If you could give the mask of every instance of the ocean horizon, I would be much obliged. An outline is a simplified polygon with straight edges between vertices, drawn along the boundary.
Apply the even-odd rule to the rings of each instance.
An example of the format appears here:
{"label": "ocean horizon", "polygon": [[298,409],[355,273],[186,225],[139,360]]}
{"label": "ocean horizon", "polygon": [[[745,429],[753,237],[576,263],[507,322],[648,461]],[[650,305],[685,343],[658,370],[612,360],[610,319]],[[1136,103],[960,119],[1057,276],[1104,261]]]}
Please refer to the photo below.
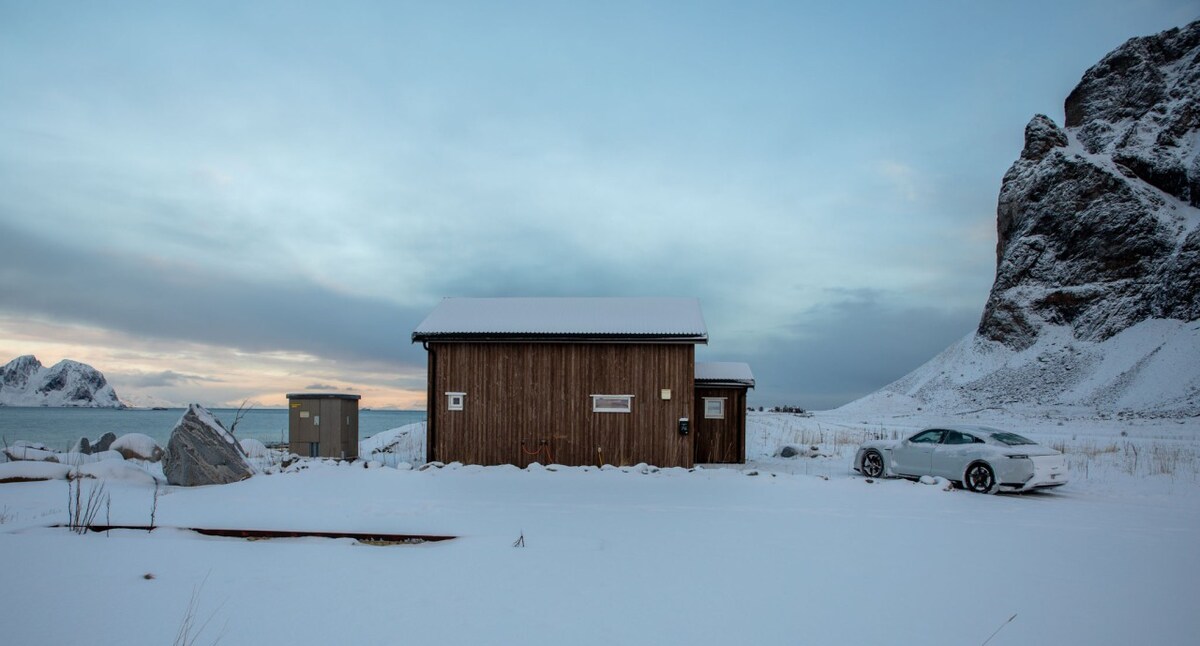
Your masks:
{"label": "ocean horizon", "polygon": [[[20,440],[41,443],[56,451],[67,451],[83,436],[94,442],[109,431],[119,436],[129,433],[142,433],[152,438],[165,448],[172,430],[186,411],[186,407],[161,409],[132,408],[122,409],[54,407],[18,407],[0,406],[0,438],[6,446]],[[287,442],[288,408],[253,408],[245,411],[234,433],[238,439],[253,438],[266,443]],[[384,409],[365,409],[359,413],[359,441],[380,432],[408,424],[426,421],[426,411]],[[235,421],[237,408],[213,408],[209,411],[227,428]]]}

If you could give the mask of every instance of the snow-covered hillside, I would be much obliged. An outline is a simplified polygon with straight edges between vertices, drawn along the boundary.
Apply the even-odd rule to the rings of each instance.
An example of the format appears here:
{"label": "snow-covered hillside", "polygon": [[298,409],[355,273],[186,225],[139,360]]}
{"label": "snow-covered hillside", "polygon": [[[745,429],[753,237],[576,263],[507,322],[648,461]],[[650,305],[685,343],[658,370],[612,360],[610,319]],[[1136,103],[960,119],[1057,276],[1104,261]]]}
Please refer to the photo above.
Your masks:
{"label": "snow-covered hillside", "polygon": [[1200,415],[1200,321],[1186,322],[1149,318],[1103,341],[1078,340],[1067,326],[1046,326],[1033,345],[1019,351],[972,333],[908,375],[877,392],[839,409],[869,415],[905,415],[923,411],[958,414],[987,409],[1000,409],[1016,413],[1054,410],[1063,416],[1124,415],[1159,417],[1190,417]]}
{"label": "snow-covered hillside", "polygon": [[0,406],[77,407],[108,408],[123,408],[124,406],[102,373],[88,365],[70,360],[63,360],[48,368],[43,366],[33,355],[24,355],[11,361],[0,369]]}

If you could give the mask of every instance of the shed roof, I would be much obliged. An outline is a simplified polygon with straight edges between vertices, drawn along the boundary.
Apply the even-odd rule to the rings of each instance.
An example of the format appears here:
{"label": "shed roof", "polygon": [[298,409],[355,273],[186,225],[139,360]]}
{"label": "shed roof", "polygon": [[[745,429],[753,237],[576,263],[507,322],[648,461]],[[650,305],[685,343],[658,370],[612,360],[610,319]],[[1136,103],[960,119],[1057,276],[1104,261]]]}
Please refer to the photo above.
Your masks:
{"label": "shed roof", "polygon": [[287,393],[286,396],[289,400],[296,399],[304,400],[311,399],[331,399],[358,400],[362,398],[359,394],[337,393],[327,393],[305,392],[303,393]]}
{"label": "shed roof", "polygon": [[605,297],[518,297],[514,298],[445,298],[412,333],[412,341],[546,341],[707,343],[707,330],[698,299],[690,298]]}
{"label": "shed roof", "polygon": [[697,384],[712,385],[733,385],[753,388],[755,384],[754,376],[748,364],[741,362],[696,362],[694,377]]}

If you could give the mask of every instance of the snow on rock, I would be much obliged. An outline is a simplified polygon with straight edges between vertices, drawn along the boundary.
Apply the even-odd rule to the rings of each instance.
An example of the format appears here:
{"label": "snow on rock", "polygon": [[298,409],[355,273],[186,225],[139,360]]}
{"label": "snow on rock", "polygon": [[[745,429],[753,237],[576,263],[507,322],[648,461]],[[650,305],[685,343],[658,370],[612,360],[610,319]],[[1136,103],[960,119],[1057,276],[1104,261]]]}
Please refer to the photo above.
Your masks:
{"label": "snow on rock", "polygon": [[1003,178],[997,213],[997,276],[978,329],[979,335],[1018,351],[1031,346],[1048,325],[1068,326],[1078,340],[1103,341],[1142,321],[1154,318],[1188,321],[1200,319],[1200,158],[1197,154],[1200,127],[1200,24],[1199,20],[1186,27],[1127,42],[1088,71],[1066,101],[1066,129],[1040,114],[1026,126],[1024,151]]}
{"label": "snow on rock", "polygon": [[951,491],[954,487],[952,482],[945,478],[940,476],[934,476],[924,475],[919,478],[919,483],[926,485],[937,486],[945,491]]}
{"label": "snow on rock", "polygon": [[119,452],[126,459],[138,459],[156,462],[162,459],[164,452],[154,439],[147,435],[139,433],[128,433],[113,441],[110,446],[111,450]]}
{"label": "snow on rock", "polygon": [[260,440],[253,438],[242,438],[239,443],[245,455],[249,458],[259,459],[267,457],[269,452],[265,445]]}
{"label": "snow on rock", "polygon": [[239,444],[215,417],[205,408],[197,404],[191,404],[172,431],[162,463],[164,474],[169,484],[185,486],[197,486],[213,484],[227,484],[249,478],[254,472]]}
{"label": "snow on rock", "polygon": [[359,455],[362,460],[376,460],[388,466],[399,468],[405,463],[410,468],[413,463],[419,464],[425,462],[425,441],[426,425],[424,421],[383,431],[360,441]]}
{"label": "snow on rock", "polygon": [[907,376],[847,407],[847,411],[912,412],[931,409],[954,412],[1019,405],[1080,408],[1094,413],[1183,417],[1200,415],[1200,207],[1200,24],[1200,20],[1182,28],[1128,41],[1089,70],[1066,101],[1066,128],[1039,114],[1026,126],[1024,150],[1003,178],[997,209],[997,274],[977,330]]}
{"label": "snow on rock", "polygon": [[125,407],[102,373],[88,365],[70,360],[63,360],[46,369],[32,354],[15,358],[0,369],[0,406],[74,407],[119,408]]}
{"label": "snow on rock", "polygon": [[52,451],[21,445],[16,445],[4,449],[4,455],[10,461],[40,461],[59,462],[59,454]]}
{"label": "snow on rock", "polygon": [[0,464],[0,483],[28,481],[65,479],[72,470],[71,466],[54,462],[43,462],[21,461]]}
{"label": "snow on rock", "polygon": [[76,470],[77,476],[108,480],[118,480],[136,483],[153,485],[156,480],[147,470],[133,463],[122,460],[104,460],[88,464],[80,465]]}

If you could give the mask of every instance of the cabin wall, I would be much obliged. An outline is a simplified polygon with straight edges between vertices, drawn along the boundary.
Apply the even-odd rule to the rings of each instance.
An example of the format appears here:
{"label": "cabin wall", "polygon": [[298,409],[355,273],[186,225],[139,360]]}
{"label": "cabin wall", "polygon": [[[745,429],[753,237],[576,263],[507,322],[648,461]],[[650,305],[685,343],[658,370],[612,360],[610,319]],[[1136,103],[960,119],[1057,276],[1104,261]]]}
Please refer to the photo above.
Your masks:
{"label": "cabin wall", "polygon": [[[692,435],[679,435],[679,418],[692,418],[693,401],[694,345],[687,344],[430,343],[431,382],[430,419],[435,421],[429,447],[430,459],[483,465],[512,464],[524,467],[533,462],[581,465],[649,463],[660,466],[692,466],[693,454]],[[631,413],[592,412],[592,394],[634,395]],[[465,392],[463,411],[449,410],[447,392]],[[661,399],[662,390],[670,390],[670,400]]]}
{"label": "cabin wall", "polygon": [[[693,417],[695,432],[695,463],[745,463],[746,417],[746,389],[733,387],[710,387],[698,385],[696,389]],[[726,398],[725,416],[720,419],[709,419],[704,417],[704,397]]]}

